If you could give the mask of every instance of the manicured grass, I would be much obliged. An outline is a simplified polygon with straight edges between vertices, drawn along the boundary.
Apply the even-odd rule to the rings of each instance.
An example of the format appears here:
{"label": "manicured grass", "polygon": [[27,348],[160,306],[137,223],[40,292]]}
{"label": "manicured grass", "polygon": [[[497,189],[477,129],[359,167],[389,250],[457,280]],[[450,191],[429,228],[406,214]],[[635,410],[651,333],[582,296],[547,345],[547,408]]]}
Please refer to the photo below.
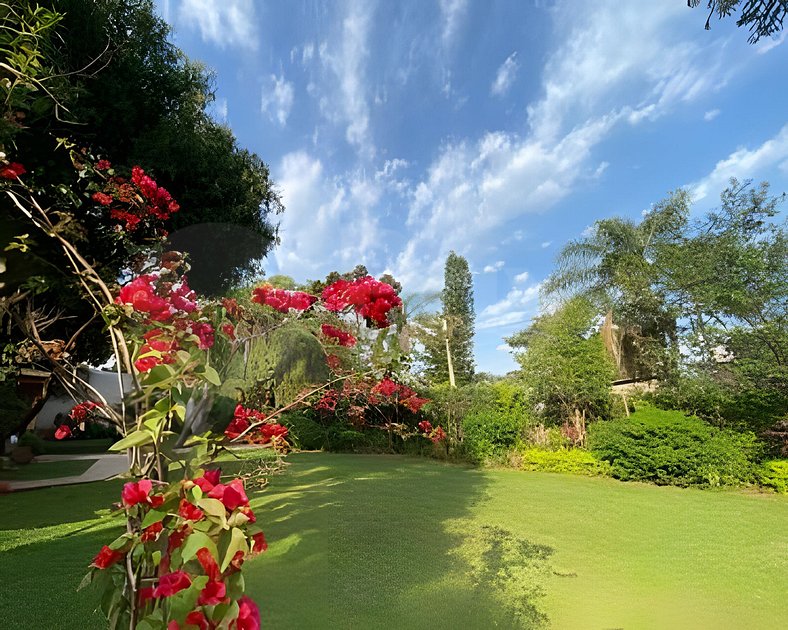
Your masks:
{"label": "manicured grass", "polygon": [[0,480],[7,481],[37,480],[81,475],[98,460],[87,459],[85,460],[78,460],[55,462],[33,462],[23,465],[19,465],[14,469],[0,469]]}
{"label": "manicured grass", "polygon": [[[263,492],[252,494],[252,503],[270,541],[269,551],[246,565],[248,591],[260,604],[266,628],[532,628],[546,621],[554,628],[750,628],[767,629],[788,627],[788,600],[784,596],[788,566],[788,497],[693,490],[624,483],[606,479],[511,471],[482,471],[406,457],[304,454],[291,456],[292,466]],[[8,628],[102,628],[93,593],[73,591],[92,555],[111,537],[113,524],[94,513],[117,499],[119,481],[0,496],[0,618]],[[30,585],[47,594],[47,605],[29,605]]]}

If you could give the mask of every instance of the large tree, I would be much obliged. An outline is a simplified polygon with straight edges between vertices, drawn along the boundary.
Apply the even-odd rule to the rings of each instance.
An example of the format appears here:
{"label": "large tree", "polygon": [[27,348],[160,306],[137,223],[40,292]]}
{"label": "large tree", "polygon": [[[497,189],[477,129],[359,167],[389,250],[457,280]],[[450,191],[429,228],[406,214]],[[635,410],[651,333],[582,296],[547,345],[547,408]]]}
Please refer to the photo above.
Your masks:
{"label": "large tree", "polygon": [[716,14],[719,19],[728,18],[741,7],[741,13],[736,23],[738,27],[747,26],[750,32],[749,42],[753,44],[759,41],[763,37],[773,36],[782,30],[784,21],[788,15],[788,0],[688,0],[687,5],[694,8],[704,3],[709,12],[705,25],[706,30],[710,29],[711,18]]}

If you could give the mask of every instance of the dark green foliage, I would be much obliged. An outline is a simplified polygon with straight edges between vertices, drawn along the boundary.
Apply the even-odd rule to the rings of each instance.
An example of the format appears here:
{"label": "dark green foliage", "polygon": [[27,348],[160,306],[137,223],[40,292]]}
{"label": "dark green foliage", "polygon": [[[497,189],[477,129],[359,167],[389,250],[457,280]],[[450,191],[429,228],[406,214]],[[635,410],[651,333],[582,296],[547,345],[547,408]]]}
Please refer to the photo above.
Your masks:
{"label": "dark green foliage", "polygon": [[[747,26],[750,32],[748,43],[756,44],[763,37],[770,37],[782,31],[784,21],[788,16],[788,0],[706,0],[706,7],[709,11],[704,28],[709,31],[711,18],[716,14],[719,20],[731,16],[741,5],[741,13],[736,23],[738,27]],[[701,5],[702,0],[688,0],[688,5],[693,8]]]}
{"label": "dark green foliage", "polygon": [[43,439],[33,432],[27,431],[20,436],[18,442],[18,446],[26,446],[30,447],[34,455],[40,455],[46,453],[46,445]]}
{"label": "dark green foliage", "polygon": [[599,459],[592,453],[584,449],[576,448],[562,448],[555,450],[550,450],[542,448],[528,447],[520,449],[517,453],[517,461],[522,469],[532,471],[567,473],[593,476],[600,475],[609,475],[611,471],[610,463]]}
{"label": "dark green foliage", "polygon": [[595,455],[611,464],[613,476],[623,480],[649,481],[661,485],[696,486],[734,486],[756,482],[756,461],[763,450],[752,433],[740,433],[714,427],[696,417],[687,416],[680,412],[670,412],[646,407],[626,418],[594,423],[589,429],[588,446]]}
{"label": "dark green foliage", "polygon": [[463,434],[462,449],[463,454],[473,461],[482,462],[496,455],[501,455],[516,444],[523,436],[524,423],[523,418],[511,413],[502,413],[493,409],[474,411],[462,420],[462,430]]}
{"label": "dark green foliage", "polygon": [[326,445],[327,435],[326,428],[315,421],[309,414],[299,411],[286,412],[279,418],[279,422],[290,429],[288,439],[295,448],[302,450],[320,450]]}
{"label": "dark green foliage", "polygon": [[26,402],[16,394],[15,380],[9,380],[0,381],[0,439],[3,439],[18,427],[22,418],[30,409],[30,404]]}

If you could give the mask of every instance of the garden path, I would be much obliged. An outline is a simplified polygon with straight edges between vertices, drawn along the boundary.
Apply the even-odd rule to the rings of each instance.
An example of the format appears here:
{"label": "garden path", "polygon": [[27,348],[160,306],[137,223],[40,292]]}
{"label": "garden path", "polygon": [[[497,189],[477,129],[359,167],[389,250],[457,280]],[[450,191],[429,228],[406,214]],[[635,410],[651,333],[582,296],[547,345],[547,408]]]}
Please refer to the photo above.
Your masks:
{"label": "garden path", "polygon": [[36,457],[37,462],[49,462],[83,460],[97,460],[93,465],[80,475],[47,479],[16,481],[5,482],[9,491],[13,492],[55,486],[85,483],[105,480],[118,475],[128,470],[128,457],[124,454],[75,454],[73,455],[41,455]]}

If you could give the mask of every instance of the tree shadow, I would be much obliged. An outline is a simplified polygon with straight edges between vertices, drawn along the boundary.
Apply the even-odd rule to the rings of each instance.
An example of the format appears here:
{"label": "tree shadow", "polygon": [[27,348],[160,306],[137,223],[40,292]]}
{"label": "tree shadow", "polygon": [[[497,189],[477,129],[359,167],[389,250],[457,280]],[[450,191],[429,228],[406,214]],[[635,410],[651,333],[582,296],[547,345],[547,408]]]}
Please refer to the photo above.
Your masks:
{"label": "tree shadow", "polygon": [[473,519],[472,507],[486,498],[488,477],[476,470],[417,458],[394,456],[303,454],[291,458],[293,464],[286,476],[273,479],[268,493],[253,502],[271,545],[268,552],[248,565],[246,581],[248,592],[260,603],[268,628],[539,628],[548,621],[540,607],[552,549],[517,538],[503,529],[486,526]]}

